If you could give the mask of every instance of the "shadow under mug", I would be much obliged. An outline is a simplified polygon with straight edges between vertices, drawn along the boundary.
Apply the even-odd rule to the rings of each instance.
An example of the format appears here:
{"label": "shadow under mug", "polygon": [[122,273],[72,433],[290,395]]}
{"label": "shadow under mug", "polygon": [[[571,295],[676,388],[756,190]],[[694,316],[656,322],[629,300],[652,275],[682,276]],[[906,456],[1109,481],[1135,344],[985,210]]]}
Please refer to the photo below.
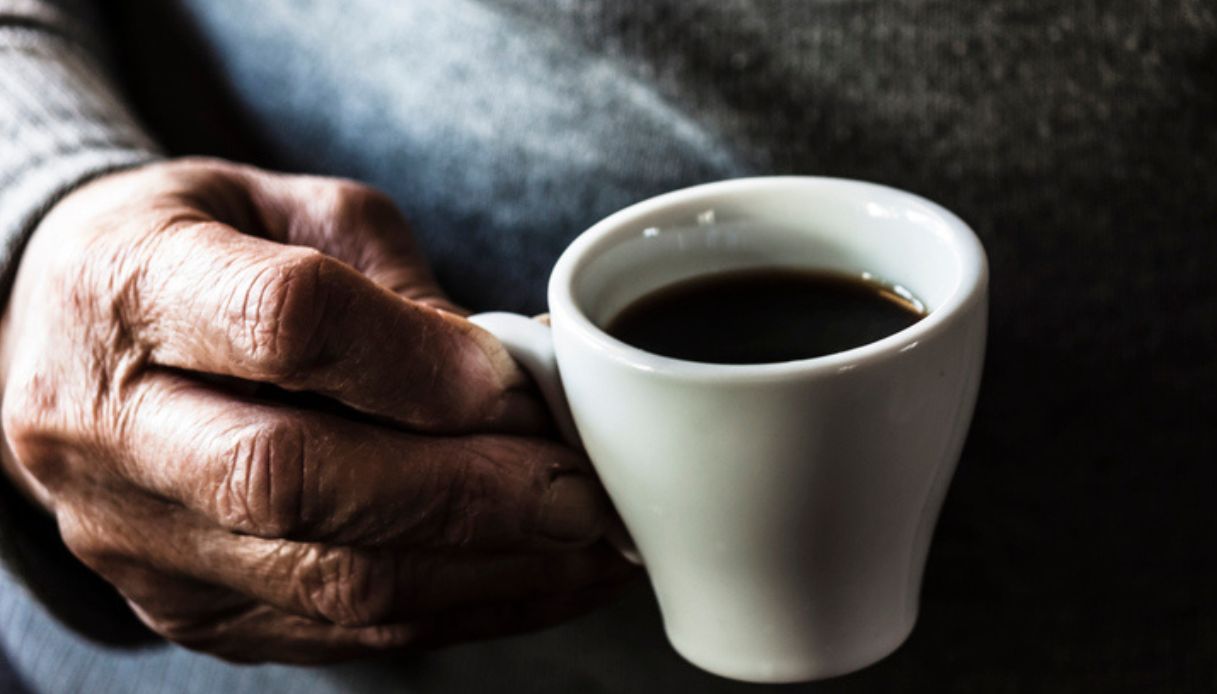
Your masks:
{"label": "shadow under mug", "polygon": [[[979,386],[986,331],[987,265],[981,244],[966,224],[944,208],[915,195],[875,184],[831,178],[772,177],[722,181],[662,195],[613,214],[579,236],[559,258],[547,287],[551,327],[515,314],[485,313],[470,319],[496,336],[534,377],[568,440],[585,448],[646,565],[672,646],[694,665],[725,677],[758,682],[794,682],[829,677],[862,668],[888,655],[905,640],[916,620],[921,579],[935,522],[966,436]],[[600,328],[634,300],[673,282],[718,272],[775,266],[870,274],[908,289],[927,307],[928,317],[899,332],[854,349],[805,360],[753,365],[718,365],[665,358],[618,341]]]}

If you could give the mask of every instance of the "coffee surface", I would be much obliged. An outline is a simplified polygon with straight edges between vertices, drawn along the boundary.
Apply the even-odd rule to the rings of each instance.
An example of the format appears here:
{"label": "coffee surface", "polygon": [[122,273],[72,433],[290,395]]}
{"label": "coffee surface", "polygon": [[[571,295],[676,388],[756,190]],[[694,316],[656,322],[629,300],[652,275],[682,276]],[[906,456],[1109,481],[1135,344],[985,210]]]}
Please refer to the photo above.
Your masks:
{"label": "coffee surface", "polygon": [[925,315],[920,303],[903,289],[858,276],[822,271],[766,268],[727,272],[699,277],[665,286],[635,301],[607,323],[606,332],[628,344],[659,355],[691,361],[727,364],[770,363],[810,358],[850,349],[881,339],[914,324]]}

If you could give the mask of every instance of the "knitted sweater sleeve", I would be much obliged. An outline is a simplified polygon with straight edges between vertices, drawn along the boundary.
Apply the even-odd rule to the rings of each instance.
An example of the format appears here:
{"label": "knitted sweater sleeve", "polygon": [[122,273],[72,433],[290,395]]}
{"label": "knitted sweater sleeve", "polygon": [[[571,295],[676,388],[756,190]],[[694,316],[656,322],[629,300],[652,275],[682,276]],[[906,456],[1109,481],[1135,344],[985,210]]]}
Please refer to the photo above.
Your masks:
{"label": "knitted sweater sleeve", "polygon": [[122,101],[106,66],[103,37],[97,33],[98,24],[85,2],[49,2],[45,0],[0,0],[0,281],[5,298],[26,239],[45,211],[67,191],[100,173],[149,161],[157,156],[157,148]]}

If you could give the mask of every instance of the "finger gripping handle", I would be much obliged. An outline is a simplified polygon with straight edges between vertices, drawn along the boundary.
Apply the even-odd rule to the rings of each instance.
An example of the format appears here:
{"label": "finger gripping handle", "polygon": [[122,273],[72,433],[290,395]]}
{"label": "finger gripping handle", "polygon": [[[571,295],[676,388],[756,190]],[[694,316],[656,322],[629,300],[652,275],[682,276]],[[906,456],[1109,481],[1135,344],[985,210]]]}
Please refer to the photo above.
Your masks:
{"label": "finger gripping handle", "polygon": [[[496,337],[504,346],[512,357],[533,379],[550,411],[564,441],[571,446],[582,450],[583,446],[576,427],[562,385],[549,326],[522,315],[503,312],[490,312],[471,316],[469,320]],[[643,563],[632,541],[622,529],[614,528],[606,535],[609,542],[629,560],[637,564]]]}
{"label": "finger gripping handle", "polygon": [[557,425],[563,440],[570,445],[579,449],[583,448],[562,387],[549,327],[540,322],[518,314],[502,312],[488,312],[469,317],[470,321],[494,335],[504,346],[512,357],[534,380]]}

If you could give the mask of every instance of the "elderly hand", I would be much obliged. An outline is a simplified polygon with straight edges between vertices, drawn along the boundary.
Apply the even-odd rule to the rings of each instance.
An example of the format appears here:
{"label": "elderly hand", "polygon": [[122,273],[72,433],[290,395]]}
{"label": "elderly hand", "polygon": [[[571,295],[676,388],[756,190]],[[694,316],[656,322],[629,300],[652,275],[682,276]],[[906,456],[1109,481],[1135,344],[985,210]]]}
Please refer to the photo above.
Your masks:
{"label": "elderly hand", "polygon": [[510,358],[492,337],[463,320],[442,297],[394,205],[384,196],[347,180],[278,175],[218,161],[181,160],[102,177],[67,196],[45,217],[25,252],[4,321],[0,371],[4,380],[3,427],[11,452],[4,464],[10,476],[55,516],[68,549],[117,588],[146,625],[171,640],[233,660],[326,661],[414,645],[432,645],[532,628],[572,616],[609,596],[632,571],[600,539],[608,506],[584,459],[567,448],[535,436],[545,419]]}

